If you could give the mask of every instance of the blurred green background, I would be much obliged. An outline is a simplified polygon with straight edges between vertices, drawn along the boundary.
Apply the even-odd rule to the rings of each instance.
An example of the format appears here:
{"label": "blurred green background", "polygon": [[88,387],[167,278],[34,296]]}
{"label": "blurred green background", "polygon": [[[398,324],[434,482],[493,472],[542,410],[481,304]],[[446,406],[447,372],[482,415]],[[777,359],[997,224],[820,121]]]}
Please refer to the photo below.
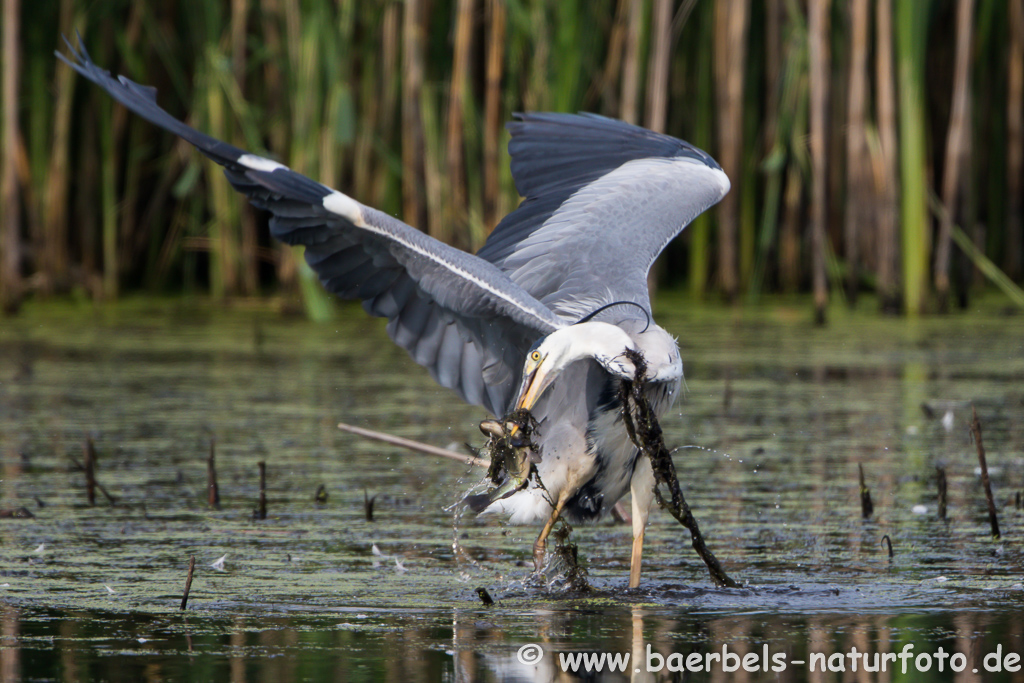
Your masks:
{"label": "blurred green background", "polygon": [[475,250],[518,199],[508,168],[504,123],[515,110],[593,111],[673,134],[713,153],[732,180],[733,190],[722,204],[689,227],[655,268],[661,287],[686,287],[693,296],[755,302],[764,293],[810,292],[821,320],[830,301],[908,315],[952,309],[986,287],[995,287],[1023,307],[1022,175],[1024,164],[1024,0],[404,0],[235,0],[220,2],[86,2],[82,0],[2,0],[2,149],[0,191],[0,298],[9,312],[26,300],[65,295],[110,300],[128,292],[201,294],[221,298],[280,296],[326,314],[317,289],[306,282],[293,252],[270,242],[262,216],[234,194],[217,168],[177,140],[131,115],[55,60],[61,34],[80,32],[96,63],[158,89],[161,106],[201,130],[284,163],[464,249]]}

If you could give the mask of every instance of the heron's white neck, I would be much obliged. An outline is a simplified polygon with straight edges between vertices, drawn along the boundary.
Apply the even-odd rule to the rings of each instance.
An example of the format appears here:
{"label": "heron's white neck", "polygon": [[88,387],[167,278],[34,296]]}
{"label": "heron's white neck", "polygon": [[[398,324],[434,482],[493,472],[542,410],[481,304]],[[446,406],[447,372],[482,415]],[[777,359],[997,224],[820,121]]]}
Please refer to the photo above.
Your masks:
{"label": "heron's white neck", "polygon": [[636,345],[630,336],[618,326],[598,321],[591,321],[574,325],[552,332],[540,345],[539,350],[547,355],[553,369],[561,369],[576,361],[591,357],[604,367],[609,373],[622,378],[632,378],[635,372],[635,366],[623,355],[626,349],[636,350]]}

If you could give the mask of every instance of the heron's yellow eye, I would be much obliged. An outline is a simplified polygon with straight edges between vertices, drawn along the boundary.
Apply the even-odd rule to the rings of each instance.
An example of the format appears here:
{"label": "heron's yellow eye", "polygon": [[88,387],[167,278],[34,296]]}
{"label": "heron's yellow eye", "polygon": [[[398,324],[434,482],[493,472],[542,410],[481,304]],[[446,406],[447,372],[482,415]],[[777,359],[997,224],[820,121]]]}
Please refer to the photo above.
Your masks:
{"label": "heron's yellow eye", "polygon": [[539,362],[541,358],[541,356],[540,352],[535,350],[531,353],[530,358],[533,362]]}

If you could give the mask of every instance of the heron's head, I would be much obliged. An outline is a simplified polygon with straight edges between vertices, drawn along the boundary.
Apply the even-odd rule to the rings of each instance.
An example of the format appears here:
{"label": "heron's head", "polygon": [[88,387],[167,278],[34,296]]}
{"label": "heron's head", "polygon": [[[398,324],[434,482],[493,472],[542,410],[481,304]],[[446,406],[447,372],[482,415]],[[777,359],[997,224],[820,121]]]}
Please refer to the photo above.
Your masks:
{"label": "heron's head", "polygon": [[571,364],[581,359],[592,358],[614,376],[626,379],[634,378],[635,368],[624,352],[628,349],[636,350],[636,345],[629,335],[618,326],[602,322],[590,321],[559,329],[544,338],[529,351],[524,367],[522,384],[514,407],[531,409],[550,384]]}

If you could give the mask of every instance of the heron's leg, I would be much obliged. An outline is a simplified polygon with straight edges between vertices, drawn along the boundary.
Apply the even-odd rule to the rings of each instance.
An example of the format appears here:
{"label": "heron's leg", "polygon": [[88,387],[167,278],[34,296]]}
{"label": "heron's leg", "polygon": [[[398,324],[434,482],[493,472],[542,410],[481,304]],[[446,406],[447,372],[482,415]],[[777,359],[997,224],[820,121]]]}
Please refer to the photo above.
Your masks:
{"label": "heron's leg", "polygon": [[542,529],[534,545],[534,555],[535,571],[540,571],[543,566],[543,562],[546,549],[546,541],[554,525],[560,516],[563,509],[574,491],[572,487],[567,486],[562,488],[550,517]]}
{"label": "heron's leg", "polygon": [[629,588],[637,588],[640,580],[642,554],[645,530],[654,497],[654,478],[650,460],[641,453],[638,458],[630,484],[632,504],[632,522],[633,538],[630,568]]}

